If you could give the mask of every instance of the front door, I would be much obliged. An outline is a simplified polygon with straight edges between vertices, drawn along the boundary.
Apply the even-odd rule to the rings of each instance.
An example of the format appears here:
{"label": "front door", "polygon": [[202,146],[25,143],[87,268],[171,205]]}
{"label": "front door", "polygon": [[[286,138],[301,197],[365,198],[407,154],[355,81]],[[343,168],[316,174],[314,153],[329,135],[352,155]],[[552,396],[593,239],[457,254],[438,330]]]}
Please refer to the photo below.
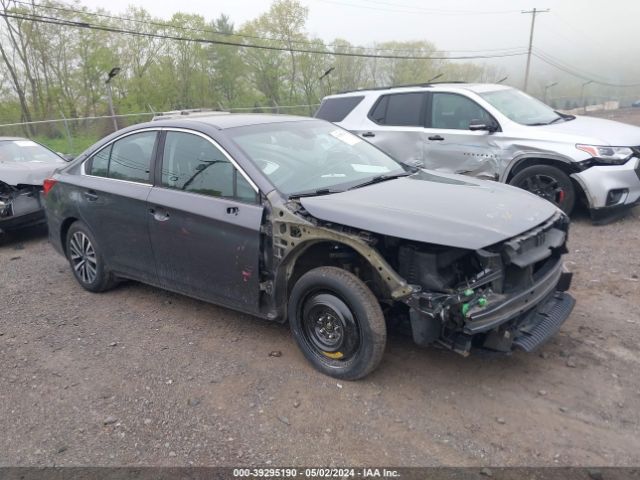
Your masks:
{"label": "front door", "polygon": [[166,288],[207,300],[232,306],[250,312],[258,312],[259,282],[260,233],[263,211],[256,192],[217,144],[203,134],[180,131],[167,131],[161,150],[162,167],[155,186],[148,197],[149,228],[160,284]]}
{"label": "front door", "polygon": [[483,178],[497,180],[500,172],[499,161],[501,157],[501,150],[499,146],[500,132],[490,133],[486,131],[469,131],[469,125],[473,123],[496,123],[492,116],[474,101],[466,96],[454,93],[434,92],[431,97],[430,106],[428,110],[424,139],[425,143],[424,156],[424,164],[426,168],[452,173],[466,174]]}

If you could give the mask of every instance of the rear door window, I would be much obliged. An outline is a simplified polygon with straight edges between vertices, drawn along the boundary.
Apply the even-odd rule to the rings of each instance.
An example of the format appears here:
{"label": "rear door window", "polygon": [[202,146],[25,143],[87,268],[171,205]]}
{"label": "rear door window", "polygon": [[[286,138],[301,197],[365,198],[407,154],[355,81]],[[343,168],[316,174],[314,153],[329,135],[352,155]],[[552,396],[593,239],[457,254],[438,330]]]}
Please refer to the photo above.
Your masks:
{"label": "rear door window", "polygon": [[348,96],[350,97],[331,98],[324,100],[316,113],[315,117],[332,122],[339,122],[345,119],[348,114],[361,102],[364,96]]}
{"label": "rear door window", "polygon": [[129,135],[115,142],[94,155],[88,165],[88,173],[92,175],[141,183],[150,183],[150,172],[157,132],[149,131]]}
{"label": "rear door window", "polygon": [[257,201],[255,192],[251,186],[235,167],[216,146],[204,138],[190,133],[169,131],[166,135],[164,147],[161,181],[163,187],[217,197],[229,198],[252,203]]}
{"label": "rear door window", "polygon": [[424,109],[426,94],[421,92],[411,92],[386,95],[382,96],[370,112],[369,118],[376,123],[381,125],[398,126],[411,126],[420,127],[424,126]]}

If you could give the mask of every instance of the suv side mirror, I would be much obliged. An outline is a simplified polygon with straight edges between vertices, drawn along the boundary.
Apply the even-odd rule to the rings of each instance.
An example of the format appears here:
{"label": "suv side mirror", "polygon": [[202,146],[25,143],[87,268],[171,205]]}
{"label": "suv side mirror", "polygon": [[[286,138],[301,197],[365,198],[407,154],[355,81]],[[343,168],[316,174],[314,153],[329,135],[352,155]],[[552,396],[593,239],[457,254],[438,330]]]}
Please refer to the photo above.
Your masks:
{"label": "suv side mirror", "polygon": [[487,131],[491,133],[498,130],[498,126],[492,122],[490,123],[484,122],[481,120],[472,120],[467,128],[472,131]]}

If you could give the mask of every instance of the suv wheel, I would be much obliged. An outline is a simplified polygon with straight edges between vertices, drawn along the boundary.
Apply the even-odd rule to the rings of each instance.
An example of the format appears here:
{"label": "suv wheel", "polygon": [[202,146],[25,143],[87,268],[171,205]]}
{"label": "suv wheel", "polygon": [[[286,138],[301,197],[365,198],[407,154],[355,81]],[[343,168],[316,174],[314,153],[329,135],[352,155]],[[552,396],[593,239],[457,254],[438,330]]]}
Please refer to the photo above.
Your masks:
{"label": "suv wheel", "polygon": [[298,345],[307,359],[320,371],[333,377],[348,380],[354,380],[364,377],[376,368],[382,358],[386,342],[386,326],[384,316],[376,298],[369,288],[357,277],[348,271],[334,267],[320,267],[309,271],[298,280],[291,293],[288,307],[290,328]]}
{"label": "suv wheel", "polygon": [[82,287],[91,292],[99,292],[107,290],[111,288],[115,285],[116,281],[113,275],[106,269],[103,257],[98,245],[91,233],[84,223],[77,221],[71,225],[67,233],[66,246],[66,253],[74,275],[76,279]]}
{"label": "suv wheel", "polygon": [[509,183],[514,186],[521,188],[537,195],[553,203],[563,210],[565,213],[570,214],[574,207],[576,194],[574,186],[568,175],[558,168],[548,165],[536,165],[524,169],[516,174]]}

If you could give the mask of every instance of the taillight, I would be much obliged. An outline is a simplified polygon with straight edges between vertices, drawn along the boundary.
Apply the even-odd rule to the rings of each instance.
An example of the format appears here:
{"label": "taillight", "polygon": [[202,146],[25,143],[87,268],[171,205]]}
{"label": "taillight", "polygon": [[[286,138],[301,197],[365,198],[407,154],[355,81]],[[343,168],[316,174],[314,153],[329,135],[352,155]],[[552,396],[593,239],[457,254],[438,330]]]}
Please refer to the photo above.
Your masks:
{"label": "taillight", "polygon": [[50,190],[54,187],[57,182],[57,180],[48,178],[50,179],[45,179],[43,183],[43,195],[47,195]]}

